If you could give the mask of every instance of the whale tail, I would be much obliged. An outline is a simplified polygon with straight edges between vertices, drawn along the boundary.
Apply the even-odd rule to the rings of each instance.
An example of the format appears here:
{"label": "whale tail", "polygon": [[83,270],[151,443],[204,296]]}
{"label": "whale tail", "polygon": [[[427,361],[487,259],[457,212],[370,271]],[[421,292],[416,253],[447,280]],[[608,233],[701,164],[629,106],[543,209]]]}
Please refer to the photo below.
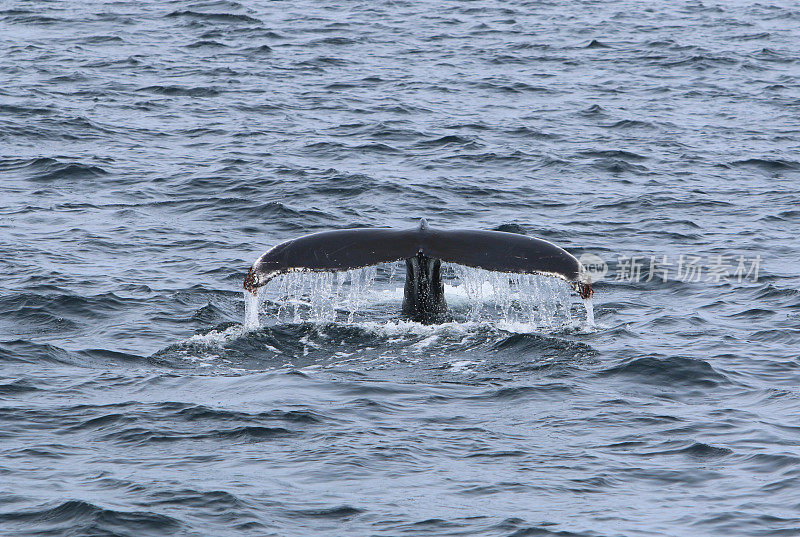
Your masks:
{"label": "whale tail", "polygon": [[[320,232],[304,236],[279,244],[259,257],[250,269],[244,281],[244,288],[252,293],[278,275],[296,271],[344,271],[383,263],[407,260],[409,277],[420,278],[427,273],[427,280],[412,282],[422,296],[426,296],[431,308],[440,308],[444,301],[430,300],[431,293],[438,297],[441,281],[438,275],[440,261],[498,272],[538,274],[556,277],[565,280],[585,300],[593,295],[592,282],[577,259],[563,249],[545,240],[507,232],[475,230],[432,230],[423,219],[417,228],[402,230],[386,228],[360,228]],[[435,285],[436,289],[419,287],[420,282],[423,286]],[[417,270],[412,268],[413,259],[417,259]],[[421,271],[418,254],[422,255],[423,262]],[[407,279],[406,294],[407,300],[409,287]]]}

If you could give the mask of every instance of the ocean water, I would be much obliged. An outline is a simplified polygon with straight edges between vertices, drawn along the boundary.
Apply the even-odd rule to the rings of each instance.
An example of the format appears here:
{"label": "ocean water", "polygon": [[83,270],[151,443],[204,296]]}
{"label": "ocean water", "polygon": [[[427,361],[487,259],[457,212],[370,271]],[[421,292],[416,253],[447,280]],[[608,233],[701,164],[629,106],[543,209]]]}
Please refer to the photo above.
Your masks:
{"label": "ocean water", "polygon": [[[477,535],[482,536],[800,536],[800,239],[800,8],[796,2],[471,1],[293,2],[19,0],[0,5],[0,534],[11,536]],[[262,304],[260,325],[246,331],[242,280],[250,264],[268,247],[305,233],[359,226],[412,227],[424,216],[432,227],[508,230],[546,238],[579,256],[593,254],[609,267],[595,285],[593,326],[578,299],[561,320],[513,321],[489,307],[440,325],[424,326],[400,318],[400,293],[383,270],[351,319],[280,317],[294,298],[275,296]],[[474,304],[454,283],[447,299],[464,313]]]}

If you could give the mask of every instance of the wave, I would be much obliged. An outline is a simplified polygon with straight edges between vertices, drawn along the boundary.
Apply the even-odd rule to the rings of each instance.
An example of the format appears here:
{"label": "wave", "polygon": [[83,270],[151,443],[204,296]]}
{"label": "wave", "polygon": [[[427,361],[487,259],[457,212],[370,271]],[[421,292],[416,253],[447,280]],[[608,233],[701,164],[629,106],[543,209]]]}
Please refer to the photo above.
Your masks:
{"label": "wave", "polygon": [[287,515],[292,517],[305,518],[343,519],[349,518],[360,514],[365,511],[348,505],[338,506],[339,507],[322,508],[291,510],[287,511]]}
{"label": "wave", "polygon": [[597,104],[594,104],[580,111],[581,115],[588,116],[602,116],[606,115],[606,110],[601,106]]}
{"label": "wave", "polygon": [[536,86],[520,82],[507,83],[494,81],[495,82],[480,82],[475,84],[475,87],[482,90],[497,91],[503,93],[519,94],[524,93],[531,93],[552,94],[557,93],[552,89],[541,86]]}
{"label": "wave", "polygon": [[658,64],[664,67],[679,67],[688,66],[697,69],[707,69],[720,66],[730,66],[739,64],[740,60],[735,57],[709,53],[700,53],[694,55],[667,61],[658,62]]}
{"label": "wave", "polygon": [[[0,396],[12,396],[24,393],[34,392],[40,390],[35,385],[28,380],[24,379],[17,379],[19,380],[4,384],[0,380]],[[2,343],[0,343],[0,348],[2,348]]]}
{"label": "wave", "polygon": [[123,299],[112,293],[106,293],[89,297],[59,293],[50,294],[42,293],[19,293],[17,294],[0,297],[0,314],[17,334],[34,335],[48,334],[60,336],[65,333],[72,333],[107,319],[111,315],[116,315],[130,307],[133,302],[139,302],[134,299]]}
{"label": "wave", "polygon": [[515,333],[499,339],[491,345],[494,351],[512,354],[546,353],[550,351],[557,351],[564,352],[574,359],[590,357],[598,352],[588,343],[539,334],[523,333]]}
{"label": "wave", "polygon": [[264,54],[270,54],[273,52],[273,48],[265,44],[260,45],[251,47],[246,47],[240,51],[249,54],[261,55]]}
{"label": "wave", "polygon": [[751,159],[738,160],[730,162],[728,166],[739,167],[753,167],[761,169],[768,172],[793,170],[800,170],[800,162],[791,160],[758,158],[749,158]]}
{"label": "wave", "polygon": [[383,143],[373,143],[369,144],[363,144],[354,146],[352,149],[360,151],[380,153],[389,154],[394,154],[401,153],[401,151],[393,147]]}
{"label": "wave", "polygon": [[193,19],[198,21],[213,22],[246,23],[262,23],[260,19],[245,14],[229,13],[213,13],[188,10],[177,10],[170,12],[165,16],[169,18],[177,18],[177,17]]}
{"label": "wave", "polygon": [[133,427],[107,433],[102,436],[102,440],[129,445],[143,446],[149,444],[174,443],[180,443],[196,441],[218,441],[226,444],[230,442],[253,443],[268,441],[294,435],[292,431],[282,427],[268,427],[257,425],[249,425],[226,428],[222,428],[207,432],[187,431],[177,431],[171,428],[160,429],[139,427]]}
{"label": "wave", "polygon": [[215,87],[188,87],[173,85],[153,85],[144,87],[138,89],[138,91],[152,93],[169,96],[207,97],[212,97],[220,95],[223,91]]}
{"label": "wave", "polygon": [[50,107],[45,107],[26,105],[0,103],[0,113],[8,114],[11,116],[18,116],[22,117],[50,115],[56,113],[57,109]]}
{"label": "wave", "polygon": [[749,339],[756,341],[774,343],[778,343],[790,345],[800,343],[800,329],[790,328],[777,328],[773,329],[763,329],[754,331],[750,334]]}
{"label": "wave", "polygon": [[71,353],[59,347],[49,344],[42,344],[22,339],[16,339],[14,340],[0,341],[0,355],[5,360],[23,363],[34,364],[49,363],[74,364],[77,358]]}
{"label": "wave", "polygon": [[590,150],[580,152],[579,155],[589,157],[594,157],[612,159],[617,159],[641,161],[649,158],[647,157],[633,152],[622,150]]}
{"label": "wave", "polygon": [[604,127],[611,129],[655,129],[656,125],[651,122],[647,121],[637,120],[630,120],[626,119],[624,120],[620,120]]}
{"label": "wave", "polygon": [[192,43],[186,46],[186,48],[194,49],[199,48],[227,48],[227,45],[218,41],[212,40],[200,40]]}
{"label": "wave", "polygon": [[96,35],[80,40],[93,44],[116,43],[127,43],[124,39],[118,36],[114,35]]}
{"label": "wave", "polygon": [[611,48],[610,45],[604,43],[595,39],[593,39],[590,43],[585,46],[584,48],[591,49],[604,49]]}
{"label": "wave", "polygon": [[568,396],[574,393],[574,388],[568,384],[560,383],[551,383],[547,384],[541,384],[534,386],[523,386],[507,387],[492,391],[481,397],[483,398],[495,400],[538,399],[550,400],[554,397],[559,397]]}
{"label": "wave", "polygon": [[309,60],[303,60],[296,63],[297,67],[314,67],[319,68],[331,66],[343,66],[350,65],[351,61],[341,58],[329,56],[318,56]]}
{"label": "wave", "polygon": [[57,17],[35,13],[27,10],[5,10],[0,15],[4,15],[3,20],[12,23],[48,26],[55,25],[66,25],[76,20],[62,17]]}
{"label": "wave", "polygon": [[450,145],[457,145],[463,146],[475,143],[472,138],[455,135],[447,135],[438,138],[421,141],[415,144],[416,147],[425,148],[435,148],[444,147]]}
{"label": "wave", "polygon": [[723,447],[717,447],[701,442],[694,442],[687,446],[680,448],[668,449],[657,451],[646,451],[636,452],[636,454],[645,457],[652,457],[666,455],[682,455],[698,459],[711,459],[725,457],[735,453],[731,449]]}
{"label": "wave", "polygon": [[319,46],[336,45],[334,46],[351,45],[356,44],[360,42],[360,40],[355,38],[340,36],[333,36],[319,39],[306,43],[305,46]]}
{"label": "wave", "polygon": [[88,181],[108,175],[108,171],[100,166],[69,160],[63,157],[55,158],[42,157],[31,159],[6,159],[0,160],[0,170],[20,170],[25,172],[27,180],[42,182],[54,182],[64,180],[81,180]]}
{"label": "wave", "polygon": [[643,165],[639,165],[615,158],[601,158],[592,164],[592,167],[601,170],[607,171],[615,174],[622,173],[628,173],[645,174],[650,172],[649,168]]}
{"label": "wave", "polygon": [[729,379],[723,374],[718,372],[707,362],[703,360],[675,356],[661,359],[653,357],[636,358],[623,364],[602,370],[597,374],[602,377],[618,377],[633,380],[639,383],[673,387],[677,386],[690,387],[713,388],[730,383]]}
{"label": "wave", "polygon": [[751,471],[761,473],[780,472],[789,469],[796,469],[800,464],[800,457],[785,453],[759,453],[748,456],[744,462],[745,468]]}
{"label": "wave", "polygon": [[534,139],[555,139],[560,137],[554,134],[545,132],[530,127],[523,126],[503,131],[507,134]]}
{"label": "wave", "polygon": [[81,532],[83,534],[125,534],[172,535],[183,526],[178,520],[169,516],[149,511],[123,511],[103,508],[89,502],[78,500],[71,500],[57,504],[45,504],[39,507],[22,511],[0,513],[0,522],[19,527],[23,525],[36,525],[40,531],[46,527],[49,534]]}

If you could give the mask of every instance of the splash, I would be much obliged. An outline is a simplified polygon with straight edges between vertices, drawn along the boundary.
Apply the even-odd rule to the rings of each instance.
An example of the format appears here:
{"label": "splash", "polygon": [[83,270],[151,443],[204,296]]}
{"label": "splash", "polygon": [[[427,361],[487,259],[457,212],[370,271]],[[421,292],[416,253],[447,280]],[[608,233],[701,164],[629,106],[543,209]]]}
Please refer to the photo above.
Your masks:
{"label": "splash", "polygon": [[593,303],[592,298],[588,298],[583,300],[584,305],[586,310],[586,323],[588,327],[593,328],[595,327],[595,323]]}
{"label": "splash", "polygon": [[258,329],[260,327],[259,312],[259,295],[245,290],[244,292],[245,306],[245,318],[243,327],[245,331],[250,331]]}
{"label": "splash", "polygon": [[[506,324],[516,324],[521,323],[550,328],[572,323],[572,291],[566,283],[560,279],[541,275],[494,272],[457,265],[447,265],[443,270],[443,278],[449,278],[457,285],[453,288],[456,294],[462,294],[466,301],[468,319],[472,321],[495,319]],[[451,301],[454,306],[459,307],[455,301]]]}
{"label": "splash", "polygon": [[[292,272],[278,276],[261,289],[257,298],[246,297],[246,315],[258,325],[258,311],[265,312],[270,320],[296,323],[303,322],[344,322],[351,323],[369,306],[374,305],[375,281],[380,271],[376,266],[340,272]],[[384,280],[391,281],[394,274],[385,270],[380,272]]]}
{"label": "splash", "polygon": [[[263,288],[257,297],[245,291],[245,331],[260,327],[259,311],[269,323],[297,323],[304,322],[367,323],[384,318],[391,312],[398,314],[403,295],[403,281],[398,275],[405,276],[405,265],[401,262],[339,272],[294,272],[278,276]],[[445,286],[445,298],[454,321],[461,323],[492,323],[499,327],[507,327],[516,332],[522,329],[557,328],[573,324],[575,296],[567,283],[557,278],[540,275],[502,273],[450,264],[442,264],[442,276]],[[590,300],[584,301],[587,324],[593,325],[593,312]]]}

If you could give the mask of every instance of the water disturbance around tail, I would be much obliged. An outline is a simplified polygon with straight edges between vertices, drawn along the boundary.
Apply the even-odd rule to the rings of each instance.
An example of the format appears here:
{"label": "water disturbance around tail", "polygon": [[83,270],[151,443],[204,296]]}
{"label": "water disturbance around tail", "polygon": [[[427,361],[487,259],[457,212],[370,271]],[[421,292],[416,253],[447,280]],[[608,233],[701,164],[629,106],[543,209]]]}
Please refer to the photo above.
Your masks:
{"label": "water disturbance around tail", "polygon": [[586,322],[587,326],[591,328],[595,327],[595,320],[594,313],[593,302],[592,298],[588,298],[583,300],[586,312]]}
{"label": "water disturbance around tail", "polygon": [[259,295],[245,290],[244,292],[245,308],[244,330],[249,331],[257,329],[260,327],[259,314]]}
{"label": "water disturbance around tail", "polygon": [[[258,296],[245,291],[245,331],[254,330],[260,326],[259,313],[266,324],[313,322],[334,323],[349,323],[370,321],[399,315],[406,267],[401,263],[392,263],[340,272],[294,272],[280,275],[259,290]],[[450,264],[442,264],[442,273],[449,312],[453,321],[527,325],[532,329],[551,329],[571,325],[582,308],[576,305],[579,300],[566,282],[550,276],[496,272]],[[591,299],[584,301],[587,326],[595,325]]]}

